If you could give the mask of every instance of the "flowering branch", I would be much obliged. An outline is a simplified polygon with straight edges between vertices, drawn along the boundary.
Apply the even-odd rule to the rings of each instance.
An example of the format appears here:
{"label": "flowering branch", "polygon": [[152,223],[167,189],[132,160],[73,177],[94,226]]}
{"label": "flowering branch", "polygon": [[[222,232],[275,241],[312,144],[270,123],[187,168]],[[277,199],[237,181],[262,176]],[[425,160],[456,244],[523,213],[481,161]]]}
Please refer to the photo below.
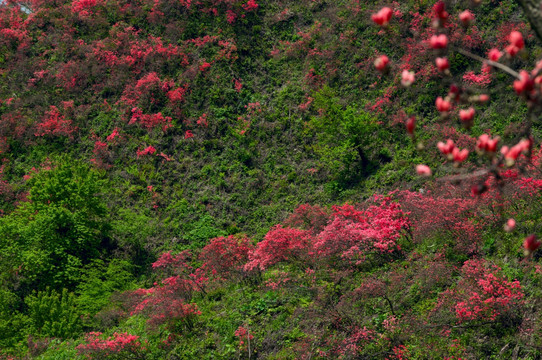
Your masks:
{"label": "flowering branch", "polygon": [[520,74],[509,67],[501,63],[483,58],[468,51],[464,49],[460,48],[456,48],[455,50],[463,55],[464,55],[473,59],[489,65],[500,69],[505,72],[518,79],[521,79]]}

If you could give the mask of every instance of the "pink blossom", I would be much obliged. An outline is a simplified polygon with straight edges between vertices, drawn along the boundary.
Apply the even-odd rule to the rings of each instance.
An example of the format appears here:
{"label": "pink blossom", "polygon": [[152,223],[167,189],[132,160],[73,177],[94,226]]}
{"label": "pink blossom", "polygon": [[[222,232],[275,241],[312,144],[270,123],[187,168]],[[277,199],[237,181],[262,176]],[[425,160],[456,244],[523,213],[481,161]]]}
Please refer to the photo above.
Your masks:
{"label": "pink blossom", "polygon": [[516,223],[515,219],[511,218],[509,219],[508,219],[504,226],[504,231],[508,232],[512,232],[515,228],[516,227]]}
{"label": "pink blossom", "polygon": [[374,65],[377,70],[381,72],[384,72],[388,67],[389,62],[389,58],[385,55],[381,55],[374,61]]}
{"label": "pink blossom", "polygon": [[467,9],[459,14],[459,18],[463,26],[467,26],[471,24],[474,20],[474,15],[471,11]]}
{"label": "pink blossom", "polygon": [[378,25],[383,26],[387,26],[392,17],[393,13],[392,9],[388,7],[384,7],[379,11],[371,16],[372,21]]}
{"label": "pink blossom", "polygon": [[492,139],[486,134],[482,134],[478,139],[476,145],[476,149],[479,153],[486,152],[491,153],[495,153],[497,149],[497,145],[500,140],[498,136],[493,139]]}
{"label": "pink blossom", "polygon": [[428,177],[432,175],[431,169],[426,165],[422,164],[418,164],[420,165],[416,165],[416,170],[417,174],[421,176]]}
{"label": "pink blossom", "polygon": [[449,139],[448,139],[446,143],[440,142],[437,143],[437,146],[443,155],[447,155],[451,154],[455,147],[453,140]]}
{"label": "pink blossom", "polygon": [[413,71],[403,70],[401,77],[401,84],[405,87],[409,87],[415,80],[415,75]]}
{"label": "pink blossom", "polygon": [[450,111],[451,107],[451,103],[449,101],[445,100],[441,97],[438,97],[435,103],[438,111],[442,113],[446,113],[446,112]]}
{"label": "pink blossom", "polygon": [[445,34],[442,34],[438,35],[433,35],[430,39],[430,44],[431,48],[436,49],[443,49],[447,47],[448,43],[448,39],[446,35]]}
{"label": "pink blossom", "polygon": [[474,117],[475,113],[475,109],[471,107],[467,109],[462,109],[459,111],[459,115],[460,119],[463,123],[471,123]]}
{"label": "pink blossom", "polygon": [[466,149],[458,150],[460,149],[456,147],[452,150],[452,154],[454,162],[459,163],[460,163],[466,160],[469,154],[469,151]]}
{"label": "pink blossom", "polygon": [[525,238],[523,245],[525,252],[526,255],[530,255],[530,254],[538,249],[542,244],[541,242],[537,240],[536,235],[532,234]]}
{"label": "pink blossom", "polygon": [[437,68],[440,72],[443,72],[449,69],[450,65],[448,59],[444,57],[445,58],[437,57],[435,61]]}
{"label": "pink blossom", "polygon": [[502,52],[495,48],[493,48],[488,52],[488,56],[489,60],[496,62],[503,56]]}

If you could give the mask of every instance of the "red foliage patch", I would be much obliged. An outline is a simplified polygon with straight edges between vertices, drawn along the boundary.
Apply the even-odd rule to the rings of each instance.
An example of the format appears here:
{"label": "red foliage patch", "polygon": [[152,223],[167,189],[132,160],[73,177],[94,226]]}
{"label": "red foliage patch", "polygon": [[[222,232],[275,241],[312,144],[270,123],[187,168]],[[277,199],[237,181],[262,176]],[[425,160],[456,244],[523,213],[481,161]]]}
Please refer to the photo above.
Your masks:
{"label": "red foliage patch", "polygon": [[284,228],[279,224],[267,233],[263,241],[258,244],[255,250],[249,253],[249,262],[244,266],[245,270],[250,271],[257,268],[264,270],[277,262],[296,259],[307,255],[307,251],[310,240],[310,231],[302,230],[291,228]]}
{"label": "red foliage patch", "polygon": [[72,121],[65,118],[65,116],[60,113],[56,106],[51,106],[49,111],[46,114],[42,122],[38,124],[36,129],[35,136],[41,137],[46,136],[65,136],[71,139],[73,138],[73,134],[77,129],[72,125]]}
{"label": "red foliage patch", "polygon": [[90,332],[85,335],[85,342],[76,347],[78,351],[79,355],[83,355],[89,359],[101,359],[118,357],[121,358],[139,358],[142,352],[146,350],[139,339],[139,336],[126,333],[118,333],[116,332],[111,336],[104,338],[100,332]]}
{"label": "red foliage patch", "polygon": [[244,237],[229,236],[227,237],[220,237],[210,240],[209,244],[204,247],[199,255],[199,260],[203,261],[202,269],[211,273],[213,277],[225,278],[234,273],[242,271],[244,265],[247,261],[249,252],[253,251],[254,247],[248,238]]}

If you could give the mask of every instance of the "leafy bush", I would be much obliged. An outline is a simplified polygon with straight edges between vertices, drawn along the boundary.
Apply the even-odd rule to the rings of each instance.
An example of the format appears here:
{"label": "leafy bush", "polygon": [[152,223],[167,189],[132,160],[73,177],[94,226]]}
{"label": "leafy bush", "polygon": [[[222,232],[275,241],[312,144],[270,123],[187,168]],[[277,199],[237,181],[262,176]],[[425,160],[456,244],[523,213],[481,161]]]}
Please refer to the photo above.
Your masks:
{"label": "leafy bush", "polygon": [[0,219],[1,248],[10,249],[3,255],[11,258],[5,266],[19,267],[22,278],[21,282],[29,289],[44,289],[49,285],[52,289],[73,288],[81,279],[81,267],[108,250],[108,232],[110,227],[107,215],[107,208],[100,195],[105,184],[97,172],[80,163],[71,163],[63,158],[50,167],[42,169],[29,180],[30,191],[28,197],[29,201],[23,203],[10,215]]}
{"label": "leafy bush", "polygon": [[82,271],[82,280],[78,285],[76,289],[77,299],[76,298],[77,307],[82,314],[93,316],[101,310],[107,309],[111,304],[111,298],[114,293],[128,290],[133,286],[134,278],[132,274],[133,265],[124,260],[114,259],[109,264],[105,264],[102,260],[95,260],[85,267]]}
{"label": "leafy bush", "polygon": [[30,321],[29,334],[39,337],[52,337],[65,339],[77,337],[82,329],[81,315],[76,306],[76,298],[74,294],[65,289],[60,293],[52,289],[47,289],[44,291],[34,292],[33,294],[25,298],[25,303],[28,307],[28,314]]}

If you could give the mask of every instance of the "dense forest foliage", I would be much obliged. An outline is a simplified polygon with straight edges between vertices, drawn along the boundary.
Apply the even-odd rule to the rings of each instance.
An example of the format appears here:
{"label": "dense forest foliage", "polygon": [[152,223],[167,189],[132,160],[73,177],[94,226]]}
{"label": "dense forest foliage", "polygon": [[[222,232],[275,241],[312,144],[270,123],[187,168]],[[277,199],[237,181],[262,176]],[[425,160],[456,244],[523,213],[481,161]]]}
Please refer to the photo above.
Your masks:
{"label": "dense forest foliage", "polygon": [[542,88],[542,41],[536,37],[517,2],[511,0],[455,1],[406,0],[401,2],[346,0],[7,0],[0,3],[0,359],[541,359],[542,349],[542,255],[537,251],[542,213],[542,154],[540,147]]}

